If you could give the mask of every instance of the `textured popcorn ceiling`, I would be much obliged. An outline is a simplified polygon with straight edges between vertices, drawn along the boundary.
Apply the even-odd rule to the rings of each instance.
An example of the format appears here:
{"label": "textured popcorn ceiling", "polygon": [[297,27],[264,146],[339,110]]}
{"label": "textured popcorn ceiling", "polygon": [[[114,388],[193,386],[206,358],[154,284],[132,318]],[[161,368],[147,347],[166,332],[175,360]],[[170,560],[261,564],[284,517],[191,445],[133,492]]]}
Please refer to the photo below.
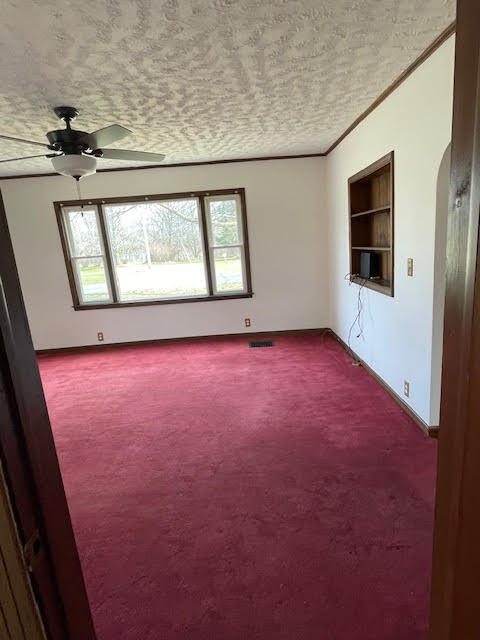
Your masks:
{"label": "textured popcorn ceiling", "polygon": [[[60,125],[50,108],[69,103],[82,111],[75,127],[89,131],[118,121],[135,132],[116,147],[164,152],[165,163],[319,152],[324,151],[419,54],[454,20],[455,0],[81,0],[3,0],[0,17],[0,133],[43,141],[46,132]],[[53,171],[49,160],[41,159],[0,165],[0,175]],[[0,159],[38,153],[40,148],[0,141]],[[99,167],[127,166],[119,161],[100,161]]]}

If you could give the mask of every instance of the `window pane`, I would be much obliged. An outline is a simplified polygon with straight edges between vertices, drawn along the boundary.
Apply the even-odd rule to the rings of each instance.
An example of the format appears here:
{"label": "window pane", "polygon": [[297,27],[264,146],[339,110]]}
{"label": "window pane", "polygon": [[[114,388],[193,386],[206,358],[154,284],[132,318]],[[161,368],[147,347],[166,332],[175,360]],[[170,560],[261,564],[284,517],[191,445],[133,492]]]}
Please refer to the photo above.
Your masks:
{"label": "window pane", "polygon": [[80,290],[80,295],[83,302],[91,302],[98,301],[102,302],[110,300],[110,296],[107,283],[105,266],[102,258],[81,258],[74,261],[76,266],[77,274]]}
{"label": "window pane", "polygon": [[244,290],[244,288],[240,248],[218,248],[213,250],[214,254],[214,262],[216,285],[216,290],[219,292]]}
{"label": "window pane", "polygon": [[109,205],[104,207],[109,231],[120,300],[125,301],[206,295],[207,291],[198,204],[197,199],[189,199],[121,205]]}
{"label": "window pane", "polygon": [[211,223],[212,241],[213,245],[221,245],[238,244],[240,243],[237,220],[237,204],[235,199],[229,200],[213,200],[209,201],[209,206]]}
{"label": "window pane", "polygon": [[71,235],[71,253],[73,257],[102,255],[102,251],[97,222],[96,211],[92,209],[86,209],[75,211],[70,210],[66,213],[70,225]]}

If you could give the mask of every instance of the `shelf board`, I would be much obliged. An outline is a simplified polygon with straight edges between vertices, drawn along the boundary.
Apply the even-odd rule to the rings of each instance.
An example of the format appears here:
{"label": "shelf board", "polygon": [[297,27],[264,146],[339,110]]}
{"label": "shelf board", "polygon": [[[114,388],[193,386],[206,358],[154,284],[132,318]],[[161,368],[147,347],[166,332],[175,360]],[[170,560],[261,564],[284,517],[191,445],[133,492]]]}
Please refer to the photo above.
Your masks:
{"label": "shelf board", "polygon": [[351,276],[351,281],[363,287],[368,288],[381,293],[388,295],[392,297],[393,295],[392,283],[390,280],[380,279],[365,279],[358,276]]}
{"label": "shelf board", "polygon": [[362,216],[379,213],[388,211],[392,210],[390,205],[386,205],[386,206],[373,209],[360,212],[351,214],[351,218],[356,218]]}
{"label": "shelf board", "polygon": [[364,250],[381,251],[385,252],[386,251],[391,251],[391,247],[387,247],[367,246],[352,246],[352,250]]}

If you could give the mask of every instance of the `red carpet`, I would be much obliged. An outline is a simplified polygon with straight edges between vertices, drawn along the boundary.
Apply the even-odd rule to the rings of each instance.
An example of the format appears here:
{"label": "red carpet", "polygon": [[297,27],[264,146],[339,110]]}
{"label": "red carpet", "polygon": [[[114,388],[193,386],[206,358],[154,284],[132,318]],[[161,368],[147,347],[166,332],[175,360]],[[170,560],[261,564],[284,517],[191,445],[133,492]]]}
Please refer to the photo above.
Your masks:
{"label": "red carpet", "polygon": [[99,640],[426,640],[433,515],[435,446],[363,369],[352,366],[344,350],[331,338],[316,336],[275,337],[275,348],[249,349],[245,338],[228,338],[140,347],[123,347],[102,352],[40,357],[40,366]]}

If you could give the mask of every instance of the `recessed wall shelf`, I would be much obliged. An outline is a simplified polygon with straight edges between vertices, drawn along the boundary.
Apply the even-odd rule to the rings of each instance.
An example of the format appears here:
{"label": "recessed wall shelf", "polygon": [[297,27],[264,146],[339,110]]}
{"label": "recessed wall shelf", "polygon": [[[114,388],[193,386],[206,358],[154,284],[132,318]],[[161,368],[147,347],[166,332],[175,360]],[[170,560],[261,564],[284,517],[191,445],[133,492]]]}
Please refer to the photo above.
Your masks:
{"label": "recessed wall shelf", "polygon": [[366,280],[358,275],[351,275],[351,281],[386,295],[393,296],[394,250],[393,234],[394,230],[394,155],[393,151],[348,179],[349,199],[350,261],[350,274],[360,274],[360,258],[362,250],[379,254],[380,277]]}

